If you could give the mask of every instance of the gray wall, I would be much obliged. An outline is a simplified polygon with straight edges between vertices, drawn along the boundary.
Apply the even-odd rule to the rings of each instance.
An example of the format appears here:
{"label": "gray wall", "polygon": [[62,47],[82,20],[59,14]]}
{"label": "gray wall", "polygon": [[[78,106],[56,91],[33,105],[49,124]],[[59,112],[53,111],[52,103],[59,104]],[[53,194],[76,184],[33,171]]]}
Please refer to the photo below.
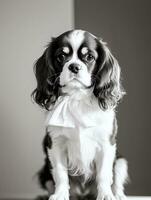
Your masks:
{"label": "gray wall", "polygon": [[28,1],[24,0],[0,0],[0,198],[30,198],[34,197],[38,194],[42,194],[42,192],[39,188],[34,177],[35,174],[43,164],[43,156],[41,144],[44,133],[44,118],[43,113],[39,108],[31,102],[30,95],[36,84],[35,78],[33,72],[33,64],[43,51],[45,46],[50,40],[51,36],[55,36],[69,29],[73,28],[73,0],[32,0]]}
{"label": "gray wall", "polygon": [[151,151],[150,147],[151,139],[151,121],[150,123],[151,113],[150,105],[151,99],[151,43],[151,0],[146,0],[142,1],[138,0],[118,0],[114,1],[106,0],[75,0],[75,27],[85,29],[103,38],[108,44],[114,54],[117,58],[121,66],[123,75],[123,83],[127,92],[127,95],[124,99],[118,110],[119,134],[118,138],[119,140],[119,147],[122,154],[126,156],[129,162],[129,171],[131,179],[131,183],[127,188],[127,193],[133,195],[151,195]]}
{"label": "gray wall", "polygon": [[[0,100],[0,198],[27,198],[31,198],[38,194],[43,194],[37,185],[34,175],[36,171],[40,168],[43,162],[43,155],[41,147],[41,142],[44,135],[44,120],[43,113],[40,108],[31,102],[30,95],[36,84],[33,72],[33,63],[41,54],[44,48],[51,36],[55,36],[69,29],[73,28],[73,0],[32,0],[28,1],[24,0],[0,0]],[[123,82],[128,94],[124,99],[118,110],[119,132],[119,146],[120,150],[127,158],[129,162],[129,170],[132,182],[127,188],[127,194],[144,195],[151,195],[151,158],[150,141],[151,137],[150,118],[150,104],[151,100],[150,89],[151,81],[150,76],[151,72],[150,61],[150,41],[151,31],[150,24],[151,14],[150,10],[151,4],[149,0],[140,1],[138,0],[118,0],[114,1],[104,0],[75,0],[75,27],[85,29],[103,38],[107,41],[113,52],[119,61],[123,74]]]}

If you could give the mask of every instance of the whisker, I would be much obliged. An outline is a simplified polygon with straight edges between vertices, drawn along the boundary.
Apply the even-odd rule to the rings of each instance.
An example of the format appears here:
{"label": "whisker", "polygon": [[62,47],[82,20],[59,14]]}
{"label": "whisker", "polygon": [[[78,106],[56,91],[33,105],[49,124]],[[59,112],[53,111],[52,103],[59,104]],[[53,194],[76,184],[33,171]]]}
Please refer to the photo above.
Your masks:
{"label": "whisker", "polygon": [[91,77],[95,79],[99,80],[101,79],[97,76],[93,74]]}
{"label": "whisker", "polygon": [[55,89],[55,87],[59,78],[59,76],[57,77],[56,78],[53,84],[53,89]]}
{"label": "whisker", "polygon": [[[50,85],[54,85],[59,77],[60,76],[55,77],[57,75],[61,73],[55,73],[55,74],[49,77],[48,77],[47,81]],[[54,81],[53,76],[55,79]]]}
{"label": "whisker", "polygon": [[61,73],[56,73],[51,76],[48,76],[49,79],[50,77],[50,79],[55,76]]}

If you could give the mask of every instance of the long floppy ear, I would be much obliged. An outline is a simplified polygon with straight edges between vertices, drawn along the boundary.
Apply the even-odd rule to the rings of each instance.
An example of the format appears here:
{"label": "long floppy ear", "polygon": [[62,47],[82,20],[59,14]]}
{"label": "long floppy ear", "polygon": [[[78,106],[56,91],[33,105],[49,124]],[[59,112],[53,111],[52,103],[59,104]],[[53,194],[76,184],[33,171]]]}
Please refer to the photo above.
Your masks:
{"label": "long floppy ear", "polygon": [[95,95],[98,99],[100,107],[105,110],[108,109],[116,107],[116,106],[119,101],[123,96],[125,93],[120,81],[120,67],[117,61],[111,53],[106,44],[102,41],[100,41],[101,47],[103,51],[104,54],[102,63],[96,75],[96,82],[94,88],[94,93]]}
{"label": "long floppy ear", "polygon": [[43,54],[36,62],[34,66],[34,70],[37,82],[37,88],[33,91],[32,96],[35,102],[44,108],[46,108],[48,111],[50,104],[56,103],[55,102],[58,96],[57,76],[57,74],[55,70],[52,65],[51,58],[52,57],[51,52],[51,46],[52,44],[50,43],[47,48]]}

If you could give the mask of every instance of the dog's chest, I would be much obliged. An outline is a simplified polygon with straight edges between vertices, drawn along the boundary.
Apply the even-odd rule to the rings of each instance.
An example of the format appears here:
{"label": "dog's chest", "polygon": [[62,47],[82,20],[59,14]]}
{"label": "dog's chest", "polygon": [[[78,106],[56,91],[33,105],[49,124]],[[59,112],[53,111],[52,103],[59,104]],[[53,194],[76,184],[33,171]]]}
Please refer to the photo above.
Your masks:
{"label": "dog's chest", "polygon": [[92,129],[93,128],[85,129],[81,128],[77,128],[77,129],[72,132],[74,133],[71,133],[71,137],[68,137],[67,142],[66,140],[66,145],[68,161],[68,166],[71,171],[72,175],[74,173],[87,174],[87,175],[91,173],[91,171],[90,171],[93,164],[94,158],[95,160],[95,155],[97,150],[101,150],[101,146],[95,137],[93,132]]}
{"label": "dog's chest", "polygon": [[[52,140],[58,141],[58,145],[60,145],[60,141],[64,141],[63,145],[66,152],[67,152],[68,164],[69,169],[74,173],[90,174],[91,165],[92,165],[95,158],[96,152],[101,150],[103,143],[107,141],[112,132],[114,113],[112,110],[104,112],[99,107],[97,102],[93,101],[76,101],[68,97],[60,99],[55,106],[52,112],[48,114],[46,121],[47,123],[47,127],[51,133]],[[63,137],[66,140],[62,140]]]}

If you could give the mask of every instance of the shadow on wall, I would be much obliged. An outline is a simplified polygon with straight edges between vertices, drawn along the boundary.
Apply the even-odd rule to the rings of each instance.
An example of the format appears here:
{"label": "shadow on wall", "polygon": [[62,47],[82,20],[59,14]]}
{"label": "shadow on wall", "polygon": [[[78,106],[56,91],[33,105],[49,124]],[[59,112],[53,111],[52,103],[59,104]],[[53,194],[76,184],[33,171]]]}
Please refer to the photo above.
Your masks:
{"label": "shadow on wall", "polygon": [[150,147],[151,135],[150,117],[151,113],[149,108],[151,100],[150,86],[151,84],[150,74],[151,74],[150,60],[151,28],[150,24],[151,14],[150,9],[151,5],[151,1],[147,0],[142,1],[134,0],[121,1],[121,0],[114,1],[104,0],[96,0],[92,1],[84,0],[75,0],[75,28],[84,29],[97,35],[102,37],[107,42],[113,53],[121,65],[123,77],[123,84],[127,92],[127,95],[119,107],[118,116],[119,131],[118,134],[119,147],[122,154],[125,155],[129,162],[129,170],[131,182],[127,188],[127,193],[130,195],[151,195],[151,158],[147,156],[151,153]]}

